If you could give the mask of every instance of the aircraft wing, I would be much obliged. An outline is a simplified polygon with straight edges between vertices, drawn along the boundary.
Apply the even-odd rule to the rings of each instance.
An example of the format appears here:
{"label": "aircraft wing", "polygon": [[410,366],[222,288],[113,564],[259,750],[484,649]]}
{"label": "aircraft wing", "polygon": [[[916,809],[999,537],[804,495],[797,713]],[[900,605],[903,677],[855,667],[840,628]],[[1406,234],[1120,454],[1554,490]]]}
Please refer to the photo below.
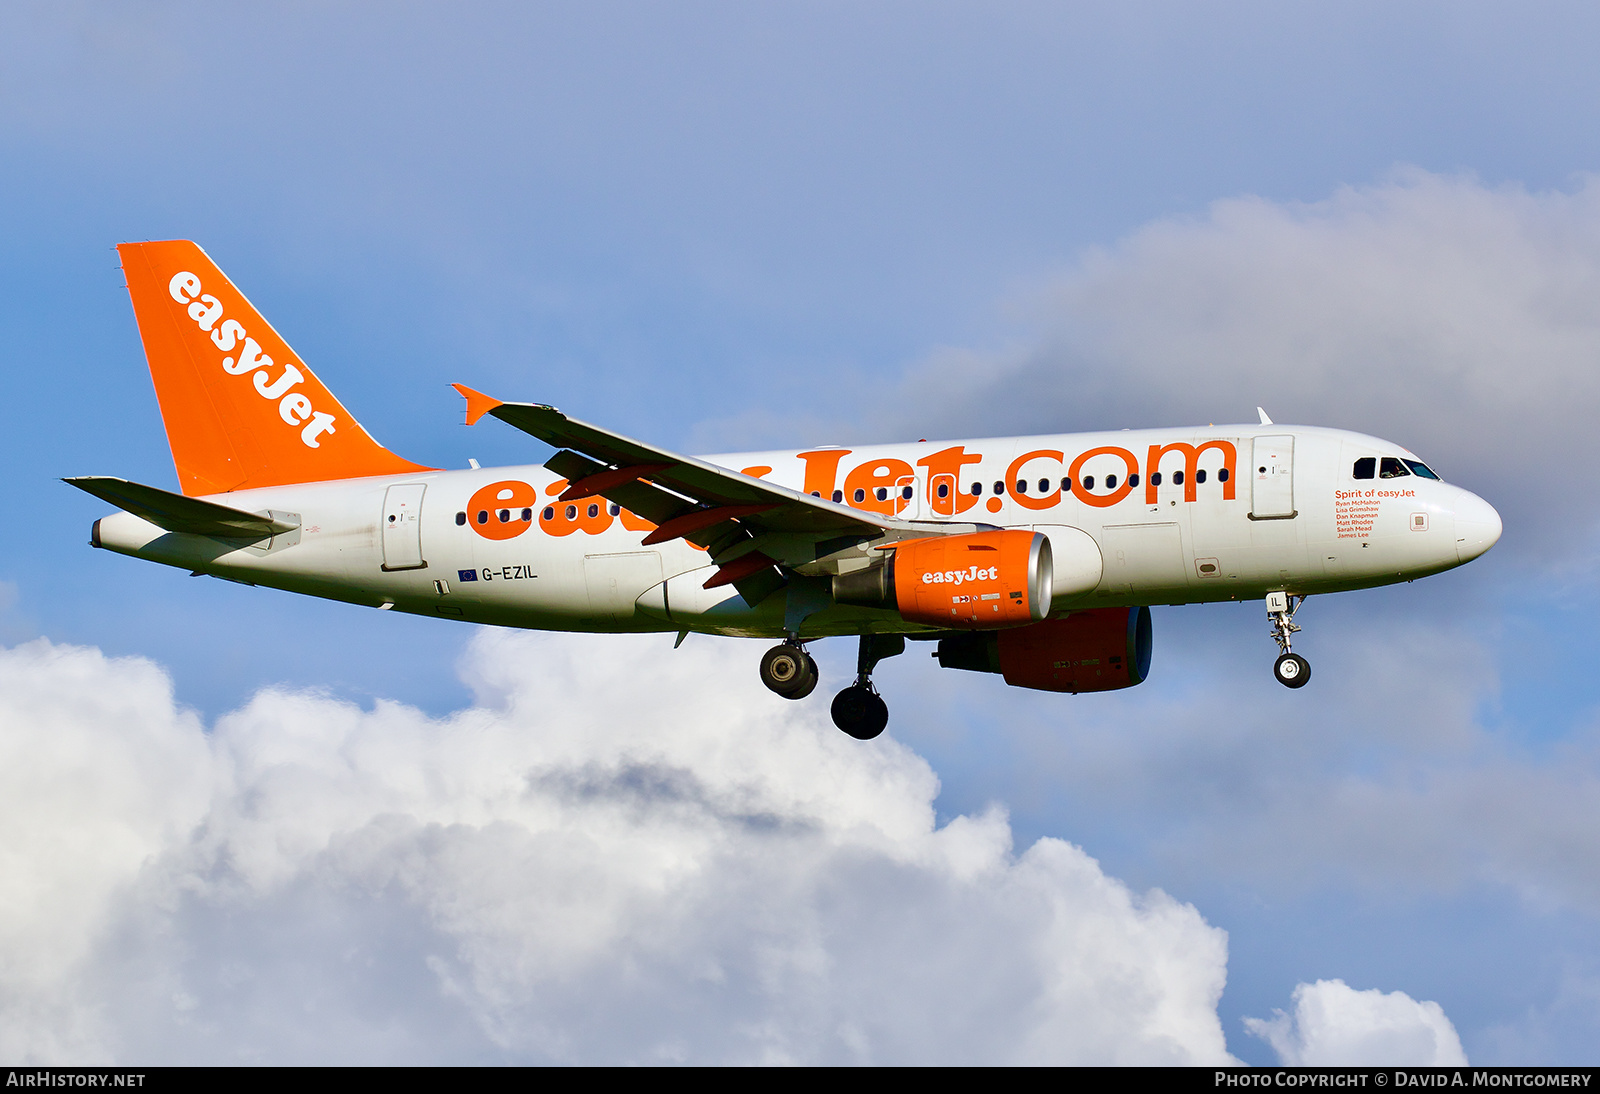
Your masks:
{"label": "aircraft wing", "polygon": [[722,585],[778,563],[797,566],[868,540],[974,531],[975,525],[912,522],[856,509],[641,442],[570,417],[547,405],[501,402],[457,383],[454,387],[468,400],[468,425],[489,414],[561,450],[544,465],[570,481],[562,500],[600,495],[659,525],[642,541],[647,545],[682,536],[707,547],[723,570],[711,580]]}
{"label": "aircraft wing", "polygon": [[293,530],[297,525],[268,517],[113,477],[86,476],[61,480],[146,520],[167,531],[208,536],[213,538],[258,540]]}

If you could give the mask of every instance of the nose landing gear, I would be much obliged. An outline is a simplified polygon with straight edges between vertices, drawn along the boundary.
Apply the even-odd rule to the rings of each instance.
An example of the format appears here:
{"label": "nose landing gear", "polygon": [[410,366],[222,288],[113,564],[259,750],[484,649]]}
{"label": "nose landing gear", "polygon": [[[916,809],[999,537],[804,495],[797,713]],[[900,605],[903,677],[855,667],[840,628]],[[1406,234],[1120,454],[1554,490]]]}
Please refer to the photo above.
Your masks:
{"label": "nose landing gear", "polygon": [[815,689],[819,676],[815,661],[795,639],[769,649],[762,659],[760,667],[761,680],[768,689],[787,699],[798,700],[806,697]]}
{"label": "nose landing gear", "polygon": [[870,740],[882,733],[888,722],[888,707],[871,683],[871,673],[881,659],[904,653],[906,639],[901,635],[863,634],[860,638],[856,683],[838,693],[831,706],[831,715],[837,727],[858,740]]}
{"label": "nose landing gear", "polygon": [[1283,685],[1290,688],[1303,687],[1310,679],[1311,667],[1305,658],[1291,651],[1291,636],[1302,629],[1292,619],[1304,601],[1305,595],[1294,596],[1285,592],[1273,592],[1266,597],[1267,614],[1272,625],[1272,636],[1280,648],[1280,654],[1274,665],[1274,677]]}

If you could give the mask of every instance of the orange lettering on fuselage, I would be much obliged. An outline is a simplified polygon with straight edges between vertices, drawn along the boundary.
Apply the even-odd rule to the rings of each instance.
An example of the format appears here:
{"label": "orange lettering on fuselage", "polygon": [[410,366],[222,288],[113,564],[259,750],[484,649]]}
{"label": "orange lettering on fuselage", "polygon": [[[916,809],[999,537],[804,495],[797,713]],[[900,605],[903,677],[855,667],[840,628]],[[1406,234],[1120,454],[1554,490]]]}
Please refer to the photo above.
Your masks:
{"label": "orange lettering on fuselage", "polygon": [[568,485],[567,480],[558,480],[545,489],[550,500],[538,516],[541,529],[549,534],[560,537],[579,530],[591,535],[600,534],[610,527],[613,521],[608,501],[598,497],[563,503],[558,500]]}
{"label": "orange lettering on fuselage", "polygon": [[537,489],[526,483],[514,480],[505,480],[486,485],[475,492],[468,503],[468,525],[479,535],[490,540],[507,540],[523,534],[532,526],[532,521],[522,519],[525,511],[531,519],[533,508],[538,505]]}
{"label": "orange lettering on fuselage", "polygon": [[1126,470],[1120,485],[1109,494],[1099,495],[1075,488],[1074,493],[1083,503],[1096,507],[1109,507],[1126,498],[1132,489],[1129,477],[1139,472],[1138,460],[1131,452],[1116,446],[1103,446],[1083,452],[1071,464],[1068,474],[1074,483],[1081,483],[1081,470],[1087,461],[1098,455],[1115,455],[1123,460]]}
{"label": "orange lettering on fuselage", "polygon": [[[844,486],[846,504],[858,509],[890,515],[897,513],[909,504],[910,499],[900,496],[899,481],[913,476],[913,468],[907,461],[893,458],[881,458],[859,465],[847,476]],[[878,497],[878,490],[883,490],[883,498]],[[857,491],[861,492],[861,500],[856,499]]]}
{"label": "orange lettering on fuselage", "polygon": [[[917,461],[917,466],[928,468],[928,502],[933,513],[944,516],[957,515],[977,504],[980,498],[960,489],[962,467],[981,463],[983,458],[980,454],[967,455],[964,446],[957,445],[932,454]],[[940,497],[938,491],[941,484],[946,486],[946,496]]]}
{"label": "orange lettering on fuselage", "polygon": [[626,508],[621,508],[618,515],[619,521],[625,530],[647,532],[656,529],[657,524],[646,519],[638,516]]}
{"label": "orange lettering on fuselage", "polygon": [[802,491],[831,501],[836,486],[838,467],[844,456],[849,455],[850,449],[836,448],[797,453],[797,458],[805,463],[805,472]]}
{"label": "orange lettering on fuselage", "polygon": [[[1120,446],[1101,446],[1080,453],[1067,466],[1067,476],[1076,484],[1070,493],[1085,504],[1099,509],[1113,506],[1130,496],[1140,469],[1137,457]],[[658,525],[623,508],[612,514],[610,503],[599,497],[566,503],[556,500],[568,484],[564,478],[545,488],[550,500],[537,513],[537,522],[543,532],[559,538],[580,530],[590,535],[602,534],[616,522],[630,532],[648,532]],[[857,509],[894,516],[911,505],[902,491],[915,474],[909,461],[883,456],[857,465],[845,475],[841,501]],[[1184,461],[1183,501],[1198,501],[1199,458],[1209,449],[1219,451],[1223,465],[1218,471],[1222,500],[1236,499],[1237,453],[1232,441],[1214,439],[1195,444],[1181,441],[1150,445],[1145,469],[1144,500],[1151,505],[1158,500],[1158,484],[1153,481],[1167,455],[1180,452]],[[960,488],[964,469],[983,463],[985,456],[955,444],[917,460],[916,466],[927,470],[922,489],[932,515],[956,516],[976,506],[983,496]],[[522,508],[537,508],[537,491],[526,483],[503,481],[479,489],[469,504],[469,522],[476,533],[490,539],[509,539],[521,534],[532,524],[519,520]],[[1007,467],[1003,489],[1007,498],[1028,510],[1048,510],[1061,504],[1065,496],[1056,475],[1024,474],[1027,464],[1040,459],[1066,464],[1064,452],[1041,448],[1020,454]],[[804,466],[803,491],[831,501],[847,449],[833,448],[795,453]],[[1081,489],[1083,467],[1097,456],[1116,456],[1125,467],[1117,486],[1105,494]],[[1035,495],[1016,488],[1019,481],[1032,482],[1034,478],[1048,479],[1049,491]],[[772,471],[770,465],[745,467],[741,473],[762,479]],[[1001,498],[989,497],[989,509],[1000,511]]]}
{"label": "orange lettering on fuselage", "polygon": [[1175,442],[1164,445],[1150,445],[1146,468],[1145,504],[1156,504],[1158,496],[1158,484],[1155,477],[1161,470],[1162,457],[1168,452],[1177,451],[1184,455],[1184,500],[1191,503],[1197,500],[1197,477],[1199,454],[1208,449],[1216,449],[1221,452],[1224,460],[1223,474],[1219,475],[1222,482],[1224,500],[1234,500],[1236,493],[1236,449],[1232,443],[1222,440],[1211,440],[1196,446],[1183,442]]}
{"label": "orange lettering on fuselage", "polygon": [[1051,477],[1053,489],[1049,493],[1036,497],[1018,491],[1019,476],[1024,465],[1036,459],[1045,458],[1060,462],[1063,458],[1063,452],[1055,450],[1036,450],[1022,454],[1012,461],[1007,470],[1005,488],[1010,497],[1025,508],[1035,510],[1047,509],[1059,504],[1061,498],[1059,486],[1054,483],[1054,476]]}

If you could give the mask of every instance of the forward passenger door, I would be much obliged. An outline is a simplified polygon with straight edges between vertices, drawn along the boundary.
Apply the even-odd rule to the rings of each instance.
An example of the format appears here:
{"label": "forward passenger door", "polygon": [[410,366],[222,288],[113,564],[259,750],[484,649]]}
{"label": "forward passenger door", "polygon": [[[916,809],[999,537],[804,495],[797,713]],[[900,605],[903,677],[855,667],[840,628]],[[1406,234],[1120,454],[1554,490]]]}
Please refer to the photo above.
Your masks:
{"label": "forward passenger door", "polygon": [[1293,483],[1294,439],[1293,435],[1258,436],[1253,441],[1252,471],[1252,507],[1249,515],[1252,520],[1288,519],[1296,516]]}

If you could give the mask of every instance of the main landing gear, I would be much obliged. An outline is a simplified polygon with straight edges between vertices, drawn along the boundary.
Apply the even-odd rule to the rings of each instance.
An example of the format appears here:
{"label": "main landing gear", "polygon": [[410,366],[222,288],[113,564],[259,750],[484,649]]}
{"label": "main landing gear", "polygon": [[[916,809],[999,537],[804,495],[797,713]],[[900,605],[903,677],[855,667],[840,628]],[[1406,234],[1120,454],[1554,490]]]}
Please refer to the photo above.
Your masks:
{"label": "main landing gear", "polygon": [[[888,707],[871,683],[871,673],[881,660],[905,652],[905,638],[900,635],[867,635],[860,636],[856,681],[836,696],[831,707],[832,720],[843,731],[856,739],[869,740],[881,734],[888,722]],[[803,699],[814,690],[819,679],[815,661],[804,649],[798,639],[792,638],[768,650],[762,659],[760,673],[763,684],[776,694],[791,700]]]}
{"label": "main landing gear", "polygon": [[837,727],[858,740],[869,740],[881,734],[888,722],[888,707],[871,683],[871,674],[878,662],[885,658],[903,653],[905,648],[905,636],[864,634],[860,638],[856,683],[840,691],[831,705],[831,716]]}
{"label": "main landing gear", "polygon": [[1311,667],[1305,658],[1291,651],[1291,636],[1302,629],[1292,619],[1306,598],[1303,594],[1297,597],[1285,592],[1273,592],[1266,596],[1267,613],[1272,625],[1272,636],[1280,648],[1280,654],[1274,665],[1274,677],[1283,685],[1290,688],[1303,687],[1310,679]]}
{"label": "main landing gear", "polygon": [[797,640],[792,639],[768,650],[762,659],[760,667],[761,680],[768,689],[787,699],[798,700],[807,697],[815,688],[820,677],[815,661]]}

